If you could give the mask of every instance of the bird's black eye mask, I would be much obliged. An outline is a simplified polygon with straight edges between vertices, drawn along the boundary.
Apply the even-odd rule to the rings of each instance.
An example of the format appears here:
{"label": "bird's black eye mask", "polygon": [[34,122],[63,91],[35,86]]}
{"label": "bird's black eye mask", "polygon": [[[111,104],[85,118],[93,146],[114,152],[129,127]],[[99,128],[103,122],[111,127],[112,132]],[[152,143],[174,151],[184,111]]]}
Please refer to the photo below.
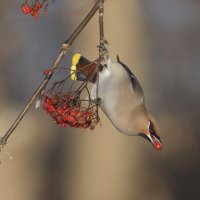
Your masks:
{"label": "bird's black eye mask", "polygon": [[161,139],[160,138],[156,133],[153,126],[152,122],[150,122],[149,131],[151,135],[152,136],[157,139],[157,140],[161,142]]}
{"label": "bird's black eye mask", "polygon": [[137,134],[144,138],[146,139],[153,144],[154,148],[159,151],[160,150],[162,149],[162,143],[160,138],[155,131],[152,123],[150,121],[149,130],[149,134],[150,134],[149,136],[144,133],[141,133]]}

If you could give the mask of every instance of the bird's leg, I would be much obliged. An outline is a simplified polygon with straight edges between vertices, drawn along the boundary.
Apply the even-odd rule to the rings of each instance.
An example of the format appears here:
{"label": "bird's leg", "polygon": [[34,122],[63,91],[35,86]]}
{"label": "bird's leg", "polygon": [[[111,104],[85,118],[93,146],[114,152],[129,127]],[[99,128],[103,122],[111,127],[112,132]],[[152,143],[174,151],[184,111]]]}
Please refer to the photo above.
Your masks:
{"label": "bird's leg", "polygon": [[98,97],[94,99],[91,99],[91,102],[99,106],[102,104],[102,99],[99,97]]}
{"label": "bird's leg", "polygon": [[108,50],[106,46],[107,43],[104,41],[105,42],[101,42],[97,47],[98,48],[100,57],[104,57],[104,56],[108,55]]}

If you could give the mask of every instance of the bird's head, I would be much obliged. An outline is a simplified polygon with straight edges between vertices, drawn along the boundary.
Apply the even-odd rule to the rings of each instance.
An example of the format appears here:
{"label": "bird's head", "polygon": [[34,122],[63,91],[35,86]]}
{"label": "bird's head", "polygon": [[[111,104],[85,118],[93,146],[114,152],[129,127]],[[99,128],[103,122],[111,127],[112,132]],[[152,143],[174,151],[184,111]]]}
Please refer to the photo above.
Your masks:
{"label": "bird's head", "polygon": [[[162,143],[160,137],[160,132],[156,121],[152,115],[146,111],[147,110],[143,108],[136,110],[139,112],[134,111],[134,114],[131,116],[125,116],[119,120],[116,124],[113,123],[118,130],[123,133],[129,136],[140,136],[144,138],[152,144],[155,150],[160,151],[162,148]],[[125,122],[129,122],[126,124],[128,124],[126,128],[124,128],[124,126]],[[131,123],[130,121],[129,119],[131,119]]]}
{"label": "bird's head", "polygon": [[160,151],[162,148],[162,143],[160,137],[159,129],[156,121],[153,117],[153,116],[148,113],[147,116],[147,120],[145,120],[145,128],[142,132],[137,135],[139,135],[146,139],[150,142],[151,142],[155,150]]}

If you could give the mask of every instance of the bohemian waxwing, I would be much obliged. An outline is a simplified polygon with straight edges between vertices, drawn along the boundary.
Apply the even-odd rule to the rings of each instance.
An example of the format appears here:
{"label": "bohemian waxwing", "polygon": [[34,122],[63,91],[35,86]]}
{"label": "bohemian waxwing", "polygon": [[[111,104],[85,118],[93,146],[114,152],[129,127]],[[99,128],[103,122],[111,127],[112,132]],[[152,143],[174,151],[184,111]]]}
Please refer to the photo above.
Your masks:
{"label": "bohemian waxwing", "polygon": [[97,64],[90,61],[79,54],[75,54],[72,60],[72,71],[77,70],[76,73],[72,73],[71,79],[76,80],[83,81],[90,77],[90,81],[93,85],[91,92],[91,98],[94,100],[98,100],[101,108],[107,116],[115,128],[122,133],[131,136],[141,136],[145,138],[151,142],[156,150],[161,150],[162,146],[161,140],[159,136],[159,129],[156,121],[150,113],[146,110],[145,105],[143,90],[139,82],[135,76],[125,64],[121,62],[117,55],[117,62],[112,62],[110,58],[107,57],[104,65],[99,67],[98,77],[96,71]]}

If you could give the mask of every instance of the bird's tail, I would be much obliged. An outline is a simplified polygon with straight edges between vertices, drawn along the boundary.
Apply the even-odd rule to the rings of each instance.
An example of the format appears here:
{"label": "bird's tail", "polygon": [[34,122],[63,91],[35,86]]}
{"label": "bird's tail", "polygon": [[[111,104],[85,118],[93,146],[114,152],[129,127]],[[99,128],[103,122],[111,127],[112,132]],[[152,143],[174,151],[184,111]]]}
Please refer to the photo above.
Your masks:
{"label": "bird's tail", "polygon": [[80,54],[75,54],[72,59],[71,74],[71,79],[75,81],[75,80],[82,81],[88,81],[93,83],[96,82],[97,77],[97,73],[96,68],[97,70],[97,64],[96,62],[92,62],[87,59]]}

